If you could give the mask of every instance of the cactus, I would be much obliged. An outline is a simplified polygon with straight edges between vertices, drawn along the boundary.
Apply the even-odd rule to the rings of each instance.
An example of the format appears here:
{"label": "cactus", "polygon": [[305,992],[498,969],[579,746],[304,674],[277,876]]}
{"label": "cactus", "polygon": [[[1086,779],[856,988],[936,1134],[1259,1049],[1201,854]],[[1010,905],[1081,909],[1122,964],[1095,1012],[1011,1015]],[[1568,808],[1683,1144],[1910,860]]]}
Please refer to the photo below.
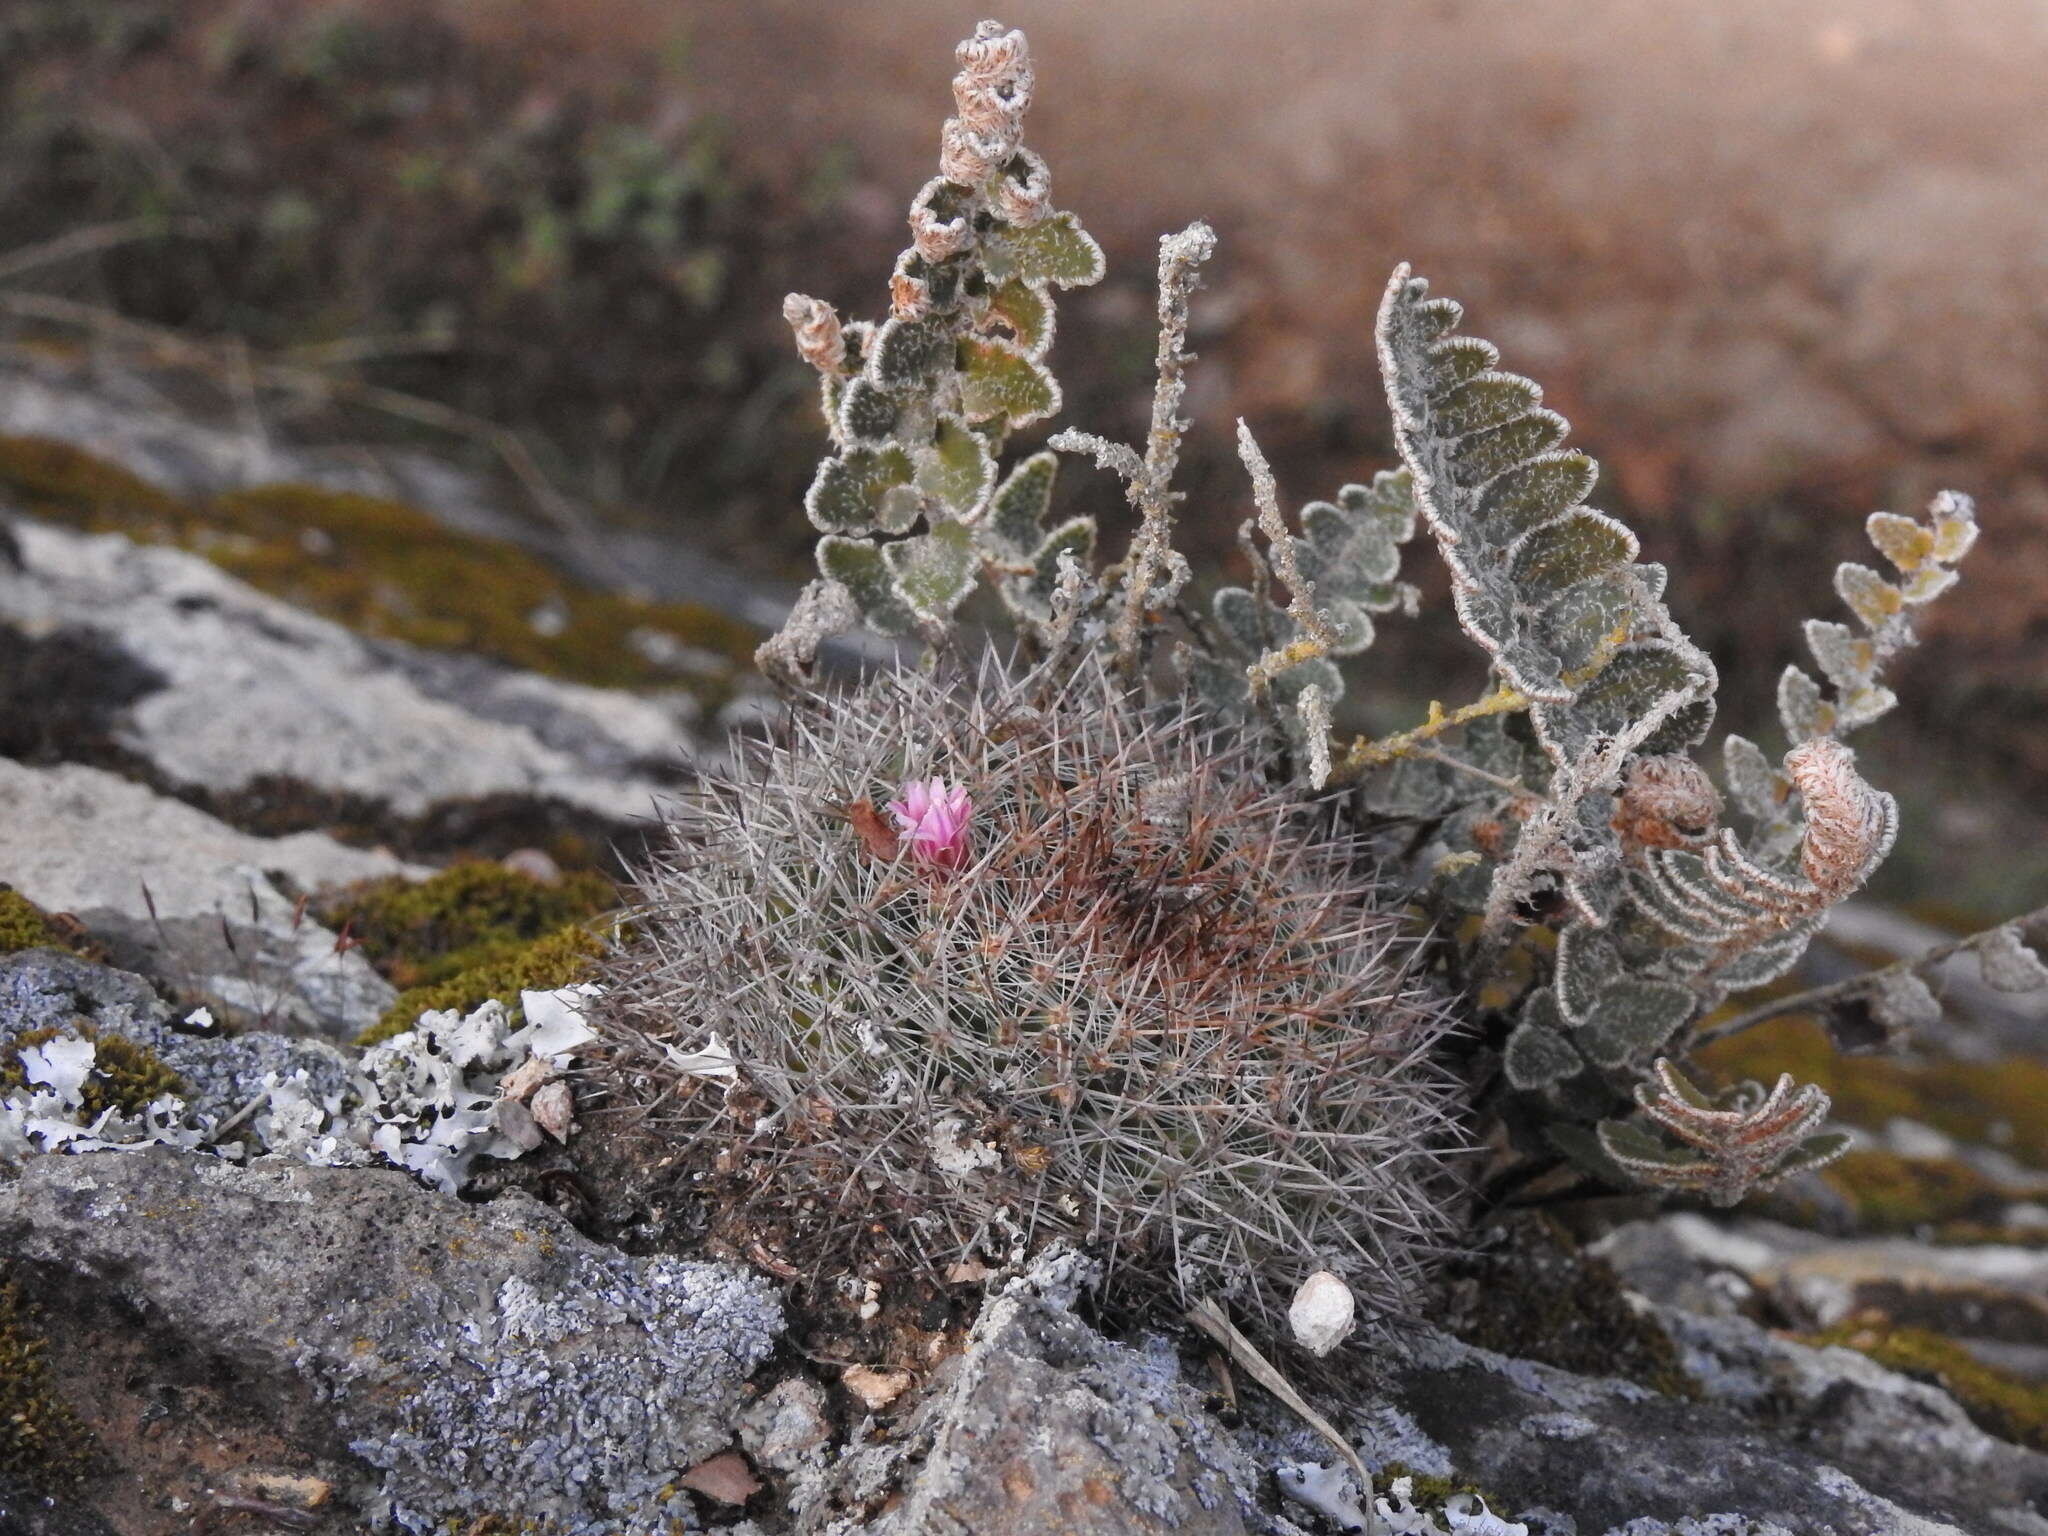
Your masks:
{"label": "cactus", "polygon": [[[1450,1232],[1453,1083],[1431,1054],[1452,1020],[1448,999],[1426,987],[1358,860],[1364,850],[1317,809],[1267,785],[1235,733],[1188,714],[1132,709],[1111,658],[1014,675],[993,661],[959,682],[913,671],[885,673],[859,693],[800,705],[788,733],[694,795],[669,854],[643,877],[638,966],[613,977],[614,1034],[636,1022],[625,1070],[678,1085],[677,1157],[720,1213],[714,1227],[742,1250],[759,1241],[818,1271],[939,1278],[956,1262],[1014,1260],[1060,1238],[1100,1245],[1121,1295],[1183,1303],[1220,1291],[1276,1319],[1308,1274],[1332,1269],[1380,1316],[1406,1308],[1423,1264]],[[952,803],[938,860],[913,841],[935,813],[907,794],[896,808],[901,840],[876,810],[904,784],[937,775]],[[672,1063],[715,1035],[738,1065],[739,1083],[726,1092],[689,1081]]]}

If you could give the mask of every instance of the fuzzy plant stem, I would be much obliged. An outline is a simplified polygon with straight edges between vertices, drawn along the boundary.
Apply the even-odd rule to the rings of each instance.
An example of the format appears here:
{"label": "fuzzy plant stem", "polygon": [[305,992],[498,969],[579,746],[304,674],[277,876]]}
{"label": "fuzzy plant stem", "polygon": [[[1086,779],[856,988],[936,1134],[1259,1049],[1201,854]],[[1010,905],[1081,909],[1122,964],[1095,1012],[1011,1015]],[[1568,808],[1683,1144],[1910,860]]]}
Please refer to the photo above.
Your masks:
{"label": "fuzzy plant stem", "polygon": [[1238,451],[1252,483],[1260,530],[1266,539],[1274,573],[1289,591],[1288,613],[1300,630],[1299,638],[1264,655],[1247,670],[1254,696],[1262,697],[1275,675],[1297,664],[1328,653],[1337,641],[1326,614],[1313,607],[1314,586],[1300,571],[1294,539],[1281,512],[1275,478],[1247,423],[1238,419]]}
{"label": "fuzzy plant stem", "polygon": [[2031,931],[2048,928],[2048,905],[1989,928],[1930,948],[1919,955],[1834,982],[1766,1002],[1696,1032],[1692,1042],[1693,1049],[1736,1035],[1785,1015],[1812,1011],[1877,989],[1880,978],[1890,975],[1917,974],[1957,954],[1975,949],[2000,930],[2015,928]]}
{"label": "fuzzy plant stem", "polygon": [[1190,307],[1202,265],[1214,255],[1216,237],[1212,228],[1199,220],[1177,234],[1161,237],[1158,273],[1158,336],[1152,418],[1143,459],[1129,448],[1088,433],[1067,431],[1050,440],[1054,449],[1085,453],[1125,479],[1127,494],[1142,519],[1124,563],[1124,608],[1112,632],[1119,671],[1129,680],[1137,675],[1145,616],[1172,603],[1191,575],[1185,561],[1172,547],[1172,508],[1183,496],[1172,489],[1182,438],[1190,423],[1179,415],[1186,391],[1185,367],[1194,357],[1186,349]]}
{"label": "fuzzy plant stem", "polygon": [[1525,821],[1511,856],[1495,872],[1484,917],[1483,942],[1487,957],[1498,956],[1515,921],[1515,908],[1534,888],[1538,877],[1571,857],[1564,844],[1564,832],[1576,818],[1579,804],[1588,794],[1616,783],[1628,757],[1694,697],[1690,692],[1678,691],[1665,695],[1649,711],[1618,734],[1588,747],[1539,809]]}
{"label": "fuzzy plant stem", "polygon": [[[1366,771],[1412,755],[1430,755],[1421,750],[1426,743],[1449,730],[1488,716],[1527,710],[1531,701],[1524,695],[1503,684],[1479,700],[1447,713],[1439,701],[1432,700],[1424,723],[1376,742],[1359,736],[1347,750],[1341,770],[1345,776],[1354,778]],[[1465,767],[1454,759],[1436,757],[1454,767]],[[1518,790],[1519,785],[1507,785]]]}

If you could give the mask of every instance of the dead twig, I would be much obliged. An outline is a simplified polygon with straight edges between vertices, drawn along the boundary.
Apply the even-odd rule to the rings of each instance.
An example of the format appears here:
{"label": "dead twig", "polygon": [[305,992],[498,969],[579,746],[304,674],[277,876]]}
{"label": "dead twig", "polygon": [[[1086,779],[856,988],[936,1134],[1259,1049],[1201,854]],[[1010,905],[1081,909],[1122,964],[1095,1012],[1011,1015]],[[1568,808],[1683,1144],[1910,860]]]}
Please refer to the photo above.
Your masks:
{"label": "dead twig", "polygon": [[8,281],[24,273],[103,250],[168,235],[202,235],[210,232],[210,225],[195,216],[174,219],[140,218],[79,227],[46,241],[19,248],[0,257],[0,282]]}

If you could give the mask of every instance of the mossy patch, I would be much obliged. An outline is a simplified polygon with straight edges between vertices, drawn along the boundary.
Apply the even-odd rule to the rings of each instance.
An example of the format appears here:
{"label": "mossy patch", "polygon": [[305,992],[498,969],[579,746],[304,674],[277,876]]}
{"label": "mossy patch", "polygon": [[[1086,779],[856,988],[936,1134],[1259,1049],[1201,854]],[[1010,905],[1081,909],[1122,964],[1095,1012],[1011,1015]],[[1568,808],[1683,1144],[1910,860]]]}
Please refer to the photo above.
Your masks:
{"label": "mossy patch", "polygon": [[1508,1222],[1498,1240],[1484,1250],[1451,1266],[1447,1286],[1447,1325],[1464,1341],[1508,1356],[1532,1359],[1584,1375],[1621,1377],[1669,1395],[1694,1397],[1699,1388],[1684,1370],[1676,1346],[1654,1319],[1630,1304],[1616,1275],[1604,1261],[1583,1252],[1561,1225],[1544,1217],[1522,1216]]}
{"label": "mossy patch", "polygon": [[48,947],[76,953],[68,933],[52,917],[11,887],[0,885],[0,954],[8,954],[31,948]]}
{"label": "mossy patch", "polygon": [[619,906],[617,889],[601,875],[587,871],[568,874],[552,884],[497,863],[465,861],[417,884],[396,878],[360,885],[328,901],[319,912],[320,920],[335,931],[345,931],[375,968],[401,990],[428,986],[513,958],[518,951],[570,924],[592,919]]}
{"label": "mossy patch", "polygon": [[567,578],[518,544],[454,531],[418,509],[388,500],[297,485],[274,485],[189,503],[71,444],[31,437],[0,436],[0,486],[33,513],[86,531],[111,532],[188,548],[262,590],[367,634],[434,648],[466,651],[574,682],[610,687],[693,686],[701,694],[723,695],[721,678],[686,678],[654,658],[664,651],[688,647],[736,670],[748,667],[757,635],[750,627],[698,604],[656,602],[592,588]]}
{"label": "mossy patch", "polygon": [[1820,1177],[1854,1207],[1859,1229],[1871,1232],[1910,1232],[1925,1227],[1961,1222],[1994,1223],[2012,1198],[1993,1181],[1960,1159],[1913,1159],[1880,1149],[1862,1149],[1850,1152],[1824,1170]]}
{"label": "mossy patch", "polygon": [[1394,1480],[1409,1478],[1410,1486],[1408,1500],[1416,1509],[1431,1515],[1441,1515],[1449,1499],[1459,1495],[1475,1496],[1483,1500],[1493,1514],[1505,1520],[1514,1519],[1513,1509],[1475,1483],[1464,1480],[1415,1472],[1402,1462],[1388,1462],[1378,1469],[1375,1478],[1375,1488],[1380,1496],[1385,1496]]}
{"label": "mossy patch", "polygon": [[522,990],[552,990],[589,979],[599,958],[608,951],[604,940],[583,925],[571,923],[534,942],[440,982],[414,987],[402,993],[376,1024],[357,1037],[358,1046],[373,1045],[412,1028],[423,1011],[435,1010],[469,1011],[494,998],[504,1001],[515,1018],[519,1017],[519,996]]}
{"label": "mossy patch", "polygon": [[1924,1329],[1892,1326],[1881,1320],[1858,1317],[1805,1340],[1814,1346],[1841,1345],[1865,1354],[1884,1366],[1946,1390],[1978,1426],[1993,1435],[2036,1450],[2048,1451],[2048,1385],[2029,1382],[1982,1362],[1960,1344]]}
{"label": "mossy patch", "polygon": [[1830,1096],[1837,1120],[1878,1131],[1896,1117],[1927,1124],[1959,1140],[2002,1148],[2029,1166],[2048,1169],[2048,1062],[2023,1056],[1988,1062],[1847,1055],[1834,1048],[1819,1023],[1797,1016],[1775,1021],[1703,1048],[1697,1059],[1725,1082],[1748,1078],[1770,1083],[1782,1071],[1823,1088]]}
{"label": "mossy patch", "polygon": [[92,1041],[96,1047],[92,1071],[82,1087],[82,1111],[88,1120],[111,1108],[125,1115],[134,1115],[165,1094],[186,1098],[191,1094],[185,1081],[148,1048],[124,1036],[109,1032],[104,1034],[82,1020],[70,1029],[51,1027],[20,1033],[0,1053],[0,1095],[26,1085],[21,1052],[61,1037],[75,1037]]}
{"label": "mossy patch", "polygon": [[87,1467],[88,1433],[70,1407],[57,1395],[43,1340],[35,1333],[29,1306],[11,1281],[0,1280],[0,1472],[41,1490],[76,1482]]}

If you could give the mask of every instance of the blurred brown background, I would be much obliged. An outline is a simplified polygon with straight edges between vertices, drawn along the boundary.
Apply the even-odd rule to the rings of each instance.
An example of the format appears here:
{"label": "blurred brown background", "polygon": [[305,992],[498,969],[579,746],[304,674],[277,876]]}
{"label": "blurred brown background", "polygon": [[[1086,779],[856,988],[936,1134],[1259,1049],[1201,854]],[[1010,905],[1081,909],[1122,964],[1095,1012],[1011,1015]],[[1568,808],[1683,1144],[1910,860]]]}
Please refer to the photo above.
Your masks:
{"label": "blurred brown background", "polygon": [[[2039,869],[2011,851],[2038,835],[2048,764],[2048,13],[2041,0],[1724,0],[1693,6],[1582,0],[1019,1],[1000,14],[1031,32],[1040,78],[1029,141],[1051,162],[1056,197],[1104,241],[1111,279],[1066,301],[1052,362],[1067,388],[1066,421],[1136,437],[1149,403],[1153,240],[1203,216],[1224,241],[1197,315],[1191,538],[1224,570],[1248,499],[1229,445],[1232,416],[1248,415],[1297,503],[1390,462],[1369,323],[1388,270],[1407,258],[1547,393],[1606,471],[1599,495],[1674,572],[1673,609],[1722,662],[1724,721],[1763,732],[1777,669],[1797,654],[1799,618],[1841,616],[1826,579],[1874,507],[1911,511],[1939,484],[1977,494],[1987,535],[1898,684],[1910,716],[1872,733],[1866,753],[1948,859],[1903,849],[1894,880],[1940,870],[1939,898],[1970,906],[2048,900]],[[822,440],[776,301],[792,286],[877,314],[910,193],[932,173],[955,41],[982,11],[932,0],[696,4],[657,0],[0,0],[0,248],[139,219],[173,230],[5,277],[6,286],[296,357],[517,428],[553,480],[621,520],[661,526],[777,580],[801,571],[810,536],[797,504]],[[1453,699],[1479,679],[1439,610],[1371,652],[1362,707],[1393,722],[1433,692]],[[304,432],[413,430],[311,399],[281,410]],[[1078,464],[1063,489],[1117,526],[1118,495]],[[15,319],[12,340],[59,346],[62,329]]]}

